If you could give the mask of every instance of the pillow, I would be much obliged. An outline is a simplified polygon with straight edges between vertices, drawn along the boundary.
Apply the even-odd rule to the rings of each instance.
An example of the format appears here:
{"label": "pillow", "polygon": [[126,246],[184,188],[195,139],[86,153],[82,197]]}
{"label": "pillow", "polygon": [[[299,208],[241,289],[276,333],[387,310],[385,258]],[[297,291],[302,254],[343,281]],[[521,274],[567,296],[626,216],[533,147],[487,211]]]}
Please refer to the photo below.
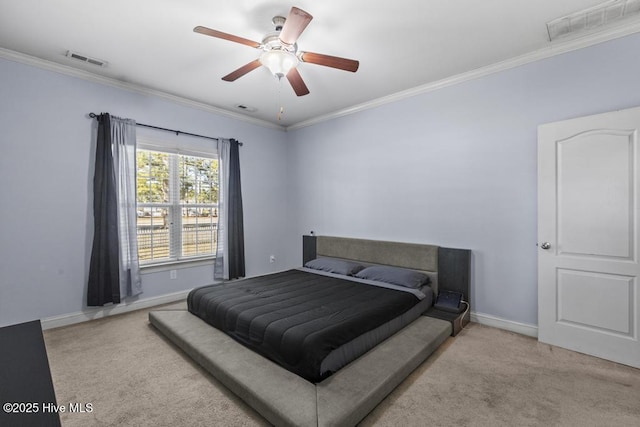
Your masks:
{"label": "pillow", "polygon": [[417,289],[424,285],[428,284],[430,280],[429,276],[423,273],[416,271],[397,267],[385,266],[371,266],[360,271],[354,276],[359,278],[384,282],[405,287]]}
{"label": "pillow", "polygon": [[318,270],[345,275],[353,275],[365,267],[357,263],[339,259],[322,257],[309,261],[305,265],[305,267]]}

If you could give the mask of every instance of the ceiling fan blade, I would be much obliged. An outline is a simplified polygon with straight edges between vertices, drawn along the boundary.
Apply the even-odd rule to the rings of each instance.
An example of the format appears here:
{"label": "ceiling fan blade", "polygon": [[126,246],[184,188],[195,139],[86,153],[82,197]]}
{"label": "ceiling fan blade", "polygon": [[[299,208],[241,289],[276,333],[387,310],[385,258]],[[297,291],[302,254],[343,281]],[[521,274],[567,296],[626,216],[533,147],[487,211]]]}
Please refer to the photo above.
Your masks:
{"label": "ceiling fan blade", "polygon": [[237,36],[226,33],[201,26],[196,26],[193,31],[202,34],[226,40],[246,45],[255,48],[261,47],[261,44],[257,42]]}
{"label": "ceiling fan blade", "polygon": [[292,87],[297,96],[303,96],[309,94],[309,90],[303,80],[297,69],[295,67],[290,70],[286,76]]}
{"label": "ceiling fan blade", "polygon": [[232,82],[248,73],[253,70],[261,66],[262,65],[259,59],[257,59],[243,66],[227,75],[221,79],[225,81]]}
{"label": "ceiling fan blade", "polygon": [[313,16],[306,12],[296,7],[292,7],[281,31],[279,37],[282,42],[288,45],[292,45],[295,44],[298,38],[313,18]]}
{"label": "ceiling fan blade", "polygon": [[300,52],[299,57],[303,62],[311,63],[343,70],[352,72],[356,72],[359,67],[359,61],[310,52]]}

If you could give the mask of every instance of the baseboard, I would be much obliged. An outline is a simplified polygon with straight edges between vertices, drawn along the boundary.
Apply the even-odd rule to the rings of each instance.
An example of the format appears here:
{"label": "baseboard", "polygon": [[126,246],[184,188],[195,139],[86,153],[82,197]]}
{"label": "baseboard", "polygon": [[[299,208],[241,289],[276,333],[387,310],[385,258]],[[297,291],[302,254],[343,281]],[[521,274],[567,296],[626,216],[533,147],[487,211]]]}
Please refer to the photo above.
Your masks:
{"label": "baseboard", "polygon": [[[117,305],[108,307],[88,308],[81,312],[57,316],[41,319],[42,329],[46,330],[79,323],[147,308],[168,303],[177,302],[186,298],[190,290],[186,290],[179,292]],[[504,319],[482,313],[475,312],[471,312],[471,321],[484,325],[501,329],[537,338],[538,334],[538,330],[537,326]]]}
{"label": "baseboard", "polygon": [[170,294],[134,301],[130,303],[122,303],[117,305],[105,307],[87,308],[81,312],[68,314],[41,319],[42,329],[44,330],[56,328],[84,322],[101,318],[156,306],[173,302],[177,302],[186,298],[190,290],[186,290]]}
{"label": "baseboard", "polygon": [[473,312],[471,314],[471,321],[484,325],[493,327],[517,333],[536,338],[538,337],[538,327],[534,325],[512,321],[481,313]]}

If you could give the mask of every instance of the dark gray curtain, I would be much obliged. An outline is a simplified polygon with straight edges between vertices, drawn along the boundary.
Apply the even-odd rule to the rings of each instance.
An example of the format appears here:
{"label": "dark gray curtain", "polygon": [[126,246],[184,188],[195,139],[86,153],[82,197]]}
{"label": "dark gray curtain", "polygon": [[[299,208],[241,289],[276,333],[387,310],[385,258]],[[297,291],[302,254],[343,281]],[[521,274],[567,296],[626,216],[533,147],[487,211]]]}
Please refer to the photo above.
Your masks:
{"label": "dark gray curtain", "polygon": [[220,138],[217,145],[219,160],[218,174],[219,182],[219,215],[218,219],[216,259],[214,269],[214,279],[219,280],[228,280],[245,276],[244,242],[243,213],[240,176],[239,151],[239,143],[232,139],[224,139]]}
{"label": "dark gray curtain", "polygon": [[232,138],[230,142],[229,165],[228,230],[229,278],[245,277],[244,237],[243,220],[243,212],[241,182],[239,156],[239,143]]}
{"label": "dark gray curtain", "polygon": [[119,252],[117,202],[116,184],[111,147],[111,126],[109,113],[97,116],[98,125],[94,182],[94,237],[90,263],[87,297],[87,306],[100,306],[110,303],[120,303]]}

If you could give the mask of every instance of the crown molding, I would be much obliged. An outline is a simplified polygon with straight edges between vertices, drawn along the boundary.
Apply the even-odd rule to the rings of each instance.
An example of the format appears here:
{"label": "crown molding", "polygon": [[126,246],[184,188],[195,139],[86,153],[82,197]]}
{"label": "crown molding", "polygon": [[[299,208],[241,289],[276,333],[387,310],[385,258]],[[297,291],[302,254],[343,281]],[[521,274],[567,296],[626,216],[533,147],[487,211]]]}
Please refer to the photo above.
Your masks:
{"label": "crown molding", "polygon": [[384,105],[468,81],[476,79],[565,53],[577,50],[640,32],[640,20],[636,19],[626,22],[598,32],[570,37],[551,42],[547,46],[536,51],[460,74],[405,90],[310,119],[302,121],[287,127],[270,122],[254,118],[228,110],[161,91],[99,75],[86,71],[3,48],[0,48],[0,57],[73,77],[130,91],[162,98],[189,107],[239,120],[263,127],[285,131],[296,130]]}
{"label": "crown molding", "polygon": [[64,65],[0,47],[0,57],[5,59],[73,77],[96,83],[110,86],[142,94],[161,98],[185,106],[211,113],[224,116],[256,125],[269,128],[285,131],[286,127],[266,121],[250,117],[221,108],[168,93],[158,90],[131,83],[125,82],[112,78],[99,75],[83,70]]}
{"label": "crown molding", "polygon": [[633,22],[620,25],[596,33],[576,36],[549,43],[547,47],[523,55],[430,83],[399,92],[370,101],[297,123],[286,128],[287,131],[300,129],[345,116],[433,91],[507,70],[520,66],[558,55],[577,50],[629,35],[640,32],[640,20],[634,20]]}

